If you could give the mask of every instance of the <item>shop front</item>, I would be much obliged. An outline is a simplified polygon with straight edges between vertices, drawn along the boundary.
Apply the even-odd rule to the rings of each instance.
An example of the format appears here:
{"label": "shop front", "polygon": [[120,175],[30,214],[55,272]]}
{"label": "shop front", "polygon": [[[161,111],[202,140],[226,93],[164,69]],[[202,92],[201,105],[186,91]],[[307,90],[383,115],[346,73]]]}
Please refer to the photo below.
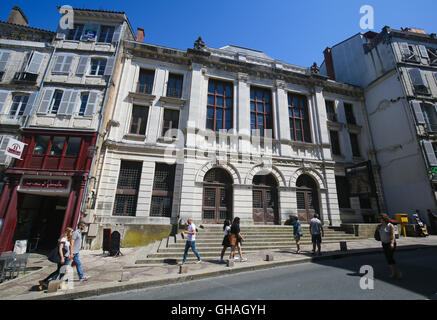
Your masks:
{"label": "shop front", "polygon": [[2,225],[0,231],[0,252],[12,250],[16,240],[28,240],[28,248],[35,250],[41,250],[50,249],[56,246],[57,240],[66,227],[75,227],[80,217],[80,212],[92,156],[91,150],[95,143],[96,137],[95,133],[60,132],[37,130],[24,130],[22,140],[26,145],[23,154],[23,159],[17,159],[11,167],[5,171],[6,180],[0,199],[0,220]]}

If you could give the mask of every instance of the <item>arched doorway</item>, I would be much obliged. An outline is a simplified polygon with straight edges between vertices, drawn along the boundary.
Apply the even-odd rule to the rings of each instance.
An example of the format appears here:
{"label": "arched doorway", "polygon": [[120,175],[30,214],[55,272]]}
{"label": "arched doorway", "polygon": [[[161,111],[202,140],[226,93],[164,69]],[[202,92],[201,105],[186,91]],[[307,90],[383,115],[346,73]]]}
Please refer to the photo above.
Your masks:
{"label": "arched doorway", "polygon": [[266,175],[256,175],[253,179],[253,219],[255,224],[280,224],[279,218],[278,201],[278,184],[275,178],[271,173]]}
{"label": "arched doorway", "polygon": [[229,173],[225,170],[221,168],[213,168],[207,172],[204,178],[202,212],[202,221],[205,223],[223,223],[226,218],[232,220],[233,216],[232,215],[233,191],[232,185],[233,181]]}
{"label": "arched doorway", "polygon": [[319,203],[318,188],[316,183],[313,178],[308,175],[304,174],[297,179],[296,184],[297,189],[296,191],[297,203],[298,215],[301,222],[309,222],[313,218],[315,213],[319,213]]}

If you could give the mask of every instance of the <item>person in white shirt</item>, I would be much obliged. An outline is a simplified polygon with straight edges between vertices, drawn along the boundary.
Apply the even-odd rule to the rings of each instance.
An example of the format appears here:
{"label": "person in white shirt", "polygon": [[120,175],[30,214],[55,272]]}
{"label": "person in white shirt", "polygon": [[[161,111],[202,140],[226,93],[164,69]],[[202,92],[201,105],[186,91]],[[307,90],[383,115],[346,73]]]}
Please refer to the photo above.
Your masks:
{"label": "person in white shirt", "polygon": [[187,238],[186,245],[185,247],[183,260],[181,264],[185,263],[188,255],[188,251],[191,247],[198,260],[196,263],[201,263],[201,259],[199,254],[195,246],[196,236],[196,227],[194,223],[193,222],[192,218],[189,218],[187,222],[187,227],[185,231],[184,230],[184,234],[187,234]]}
{"label": "person in white shirt", "polygon": [[317,246],[319,256],[321,253],[321,248],[322,236],[324,236],[324,232],[323,228],[322,223],[319,219],[319,215],[315,214],[313,219],[311,219],[310,224],[310,232],[311,232],[313,248],[312,252],[314,255]]}

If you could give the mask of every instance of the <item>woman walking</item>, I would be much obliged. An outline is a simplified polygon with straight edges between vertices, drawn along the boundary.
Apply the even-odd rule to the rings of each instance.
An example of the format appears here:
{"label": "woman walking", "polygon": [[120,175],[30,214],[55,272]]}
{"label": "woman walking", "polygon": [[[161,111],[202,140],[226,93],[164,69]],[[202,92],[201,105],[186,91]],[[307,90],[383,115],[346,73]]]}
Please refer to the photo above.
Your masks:
{"label": "woman walking", "polygon": [[231,247],[230,238],[231,225],[231,221],[228,219],[226,219],[223,226],[224,236],[222,243],[223,247],[221,254],[220,261],[220,263],[224,263],[225,262],[223,258],[226,250],[229,247]]}
{"label": "woman walking", "polygon": [[70,255],[70,244],[72,240],[73,229],[68,227],[64,232],[59,240],[58,245],[58,252],[59,256],[57,260],[57,270],[44,279],[45,280],[40,281],[40,285],[46,285],[49,281],[57,279],[59,275],[61,281],[65,274],[60,272],[62,267],[69,264],[70,260],[68,258]]}
{"label": "woman walking", "polygon": [[240,258],[240,261],[243,262],[247,261],[247,259],[242,257],[242,253],[241,242],[246,240],[242,237],[240,230],[240,219],[239,217],[235,217],[232,224],[230,232],[231,232],[231,245],[232,249],[231,250],[230,259],[232,259],[235,255],[235,248],[237,245]]}
{"label": "woman walking", "polygon": [[381,223],[378,227],[379,232],[381,241],[385,256],[389,265],[391,269],[391,273],[390,277],[400,279],[402,275],[394,259],[394,253],[396,249],[395,230],[394,226],[390,222],[390,217],[386,214],[380,214],[379,216]]}

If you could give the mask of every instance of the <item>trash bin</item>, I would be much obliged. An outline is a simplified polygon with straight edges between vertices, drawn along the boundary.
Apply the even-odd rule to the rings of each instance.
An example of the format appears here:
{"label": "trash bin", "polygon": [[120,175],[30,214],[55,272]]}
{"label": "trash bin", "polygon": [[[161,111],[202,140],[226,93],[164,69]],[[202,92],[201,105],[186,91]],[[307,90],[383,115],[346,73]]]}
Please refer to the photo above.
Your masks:
{"label": "trash bin", "polygon": [[406,237],[406,229],[405,225],[408,224],[408,214],[397,213],[396,215],[395,213],[396,220],[400,225],[401,230],[400,231],[401,234],[405,237]]}

